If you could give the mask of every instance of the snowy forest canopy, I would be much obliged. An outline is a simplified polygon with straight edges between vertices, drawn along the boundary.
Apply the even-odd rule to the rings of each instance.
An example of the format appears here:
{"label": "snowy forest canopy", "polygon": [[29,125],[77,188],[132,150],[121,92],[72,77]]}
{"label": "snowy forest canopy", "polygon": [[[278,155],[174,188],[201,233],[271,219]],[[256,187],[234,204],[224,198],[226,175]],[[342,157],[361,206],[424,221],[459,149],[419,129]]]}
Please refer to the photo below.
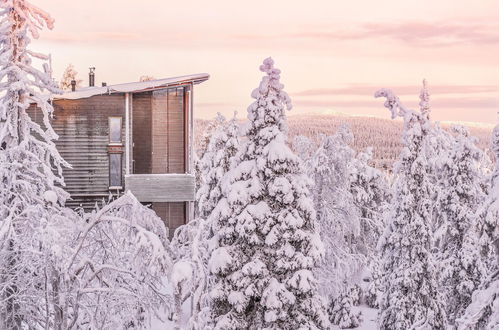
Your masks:
{"label": "snowy forest canopy", "polygon": [[[38,38],[40,29],[54,26],[51,16],[24,0],[1,1],[0,44],[0,249],[0,329],[149,329],[153,327],[195,329],[332,329],[375,325],[381,329],[497,329],[499,325],[499,162],[492,161],[499,158],[499,125],[493,130],[489,153],[478,147],[475,137],[465,128],[457,125],[448,130],[431,121],[430,87],[423,81],[418,110],[408,109],[390,89],[380,89],[374,96],[383,99],[392,117],[404,120],[395,163],[385,170],[373,165],[376,145],[359,150],[355,135],[346,124],[319,136],[289,135],[287,113],[293,105],[281,82],[281,72],[270,57],[261,64],[262,79],[250,95],[255,100],[247,107],[247,121],[241,126],[236,116],[228,120],[219,114],[206,128],[198,143],[196,218],[176,230],[170,242],[163,221],[129,192],[90,212],[67,209],[62,169],[68,166],[55,147],[57,136],[49,123],[54,110],[45,95],[62,93],[51,79],[50,69],[46,64],[41,72],[32,65],[33,57],[46,62],[47,56],[29,51],[30,38]],[[42,109],[45,129],[35,123],[25,111],[33,103]],[[360,312],[369,309],[378,311],[374,323]]]}

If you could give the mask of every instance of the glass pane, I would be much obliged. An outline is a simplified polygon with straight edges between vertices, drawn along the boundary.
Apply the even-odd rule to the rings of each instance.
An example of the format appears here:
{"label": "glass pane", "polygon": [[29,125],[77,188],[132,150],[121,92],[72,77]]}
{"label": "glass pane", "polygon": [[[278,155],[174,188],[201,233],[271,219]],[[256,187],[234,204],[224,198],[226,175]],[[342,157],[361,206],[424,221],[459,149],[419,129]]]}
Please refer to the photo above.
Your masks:
{"label": "glass pane", "polygon": [[121,118],[119,117],[112,117],[110,118],[109,119],[109,129],[110,143],[121,143]]}
{"label": "glass pane", "polygon": [[115,187],[121,187],[122,185],[122,171],[121,160],[122,154],[116,153],[112,153],[110,154],[109,154],[110,176],[110,186]]}

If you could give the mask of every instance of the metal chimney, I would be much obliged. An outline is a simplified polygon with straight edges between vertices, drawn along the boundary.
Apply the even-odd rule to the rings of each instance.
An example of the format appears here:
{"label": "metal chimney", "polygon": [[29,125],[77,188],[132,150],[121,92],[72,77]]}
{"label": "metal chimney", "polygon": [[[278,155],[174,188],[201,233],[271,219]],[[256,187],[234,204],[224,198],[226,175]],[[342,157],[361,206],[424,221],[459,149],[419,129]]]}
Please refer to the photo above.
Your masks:
{"label": "metal chimney", "polygon": [[90,67],[92,68],[88,68],[90,69],[89,76],[89,85],[90,87],[94,87],[95,85],[95,67]]}
{"label": "metal chimney", "polygon": [[71,89],[73,93],[76,89],[76,82],[75,80],[71,80]]}
{"label": "metal chimney", "polygon": [[107,83],[106,82],[102,82],[102,87],[106,87],[107,85]]}

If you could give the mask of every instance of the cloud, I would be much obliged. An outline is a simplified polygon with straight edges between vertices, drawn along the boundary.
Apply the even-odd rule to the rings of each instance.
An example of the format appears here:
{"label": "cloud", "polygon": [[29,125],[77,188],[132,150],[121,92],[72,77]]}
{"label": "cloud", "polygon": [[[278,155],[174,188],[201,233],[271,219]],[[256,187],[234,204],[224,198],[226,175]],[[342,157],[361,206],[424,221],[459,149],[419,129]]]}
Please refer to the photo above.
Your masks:
{"label": "cloud", "polygon": [[[351,85],[339,88],[328,88],[312,89],[291,93],[290,94],[297,97],[306,96],[325,96],[348,95],[361,95],[368,96],[373,95],[375,91],[386,86],[358,84],[359,85]],[[429,85],[430,93],[442,95],[445,94],[465,94],[488,93],[499,92],[499,85]],[[388,87],[400,95],[413,95],[419,93],[422,85],[401,85],[393,87]]]}
{"label": "cloud", "polygon": [[52,33],[47,33],[43,36],[42,40],[50,42],[63,43],[78,43],[87,42],[92,43],[96,42],[100,43],[105,42],[111,42],[134,41],[139,40],[143,37],[138,33],[116,32],[89,32],[69,34],[70,33],[58,33],[54,32]]}
{"label": "cloud", "polygon": [[324,42],[370,40],[389,39],[412,45],[431,47],[452,46],[465,44],[482,45],[494,45],[499,43],[499,24],[495,23],[476,23],[473,21],[456,23],[452,22],[426,22],[417,21],[413,22],[385,23],[366,23],[355,25],[348,27],[335,25],[318,27],[305,27],[303,32],[280,34],[273,35],[267,34],[243,34],[233,35],[232,38],[238,40],[251,42],[259,40],[276,40],[287,39],[296,41],[299,40],[322,41]]}
{"label": "cloud", "polygon": [[[499,98],[480,98],[474,97],[472,98],[449,98],[432,100],[430,103],[433,109],[438,110],[439,108],[446,109],[469,109],[475,111],[481,109],[487,110],[490,109],[499,109]],[[293,101],[293,105],[297,107],[328,108],[362,108],[383,107],[383,100],[374,99],[370,100],[327,100],[323,101],[319,100],[297,100]],[[406,102],[409,107],[415,108],[418,104],[413,100],[409,100],[413,102]]]}

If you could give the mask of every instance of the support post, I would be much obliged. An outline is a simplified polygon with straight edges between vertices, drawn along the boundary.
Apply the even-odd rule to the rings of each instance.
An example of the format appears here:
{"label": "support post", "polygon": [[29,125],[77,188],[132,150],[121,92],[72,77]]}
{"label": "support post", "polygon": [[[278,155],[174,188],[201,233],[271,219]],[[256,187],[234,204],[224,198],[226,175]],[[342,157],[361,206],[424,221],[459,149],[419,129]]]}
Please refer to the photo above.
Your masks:
{"label": "support post", "polygon": [[[189,132],[188,137],[188,159],[187,170],[189,174],[195,175],[195,168],[193,163],[194,157],[194,127],[193,104],[193,85],[192,81],[189,85],[189,96],[188,100],[189,104],[188,115],[189,120],[188,125]],[[187,208],[188,210],[187,222],[194,218],[194,202],[188,202]]]}
{"label": "support post", "polygon": [[130,149],[131,151],[130,144],[130,112],[131,114],[130,107],[130,93],[125,93],[125,171],[126,175],[130,175]]}

